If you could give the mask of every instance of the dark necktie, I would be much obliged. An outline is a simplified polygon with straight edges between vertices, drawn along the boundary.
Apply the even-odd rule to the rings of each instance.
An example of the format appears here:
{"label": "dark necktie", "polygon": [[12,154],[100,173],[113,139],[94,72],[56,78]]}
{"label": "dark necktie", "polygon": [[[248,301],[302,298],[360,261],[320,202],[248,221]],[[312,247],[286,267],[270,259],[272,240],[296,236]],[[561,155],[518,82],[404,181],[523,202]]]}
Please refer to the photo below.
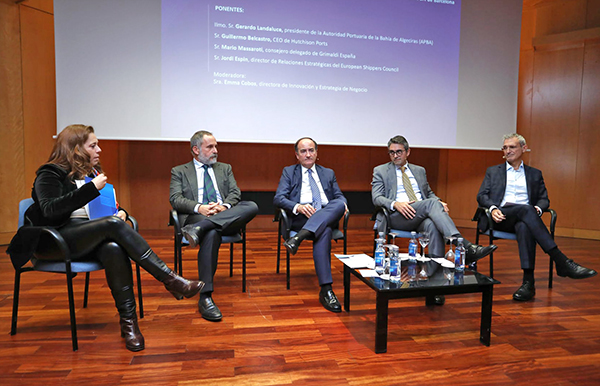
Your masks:
{"label": "dark necktie", "polygon": [[406,193],[410,201],[418,201],[418,200],[414,191],[409,177],[405,172],[406,167],[402,166],[401,168],[403,185]]}
{"label": "dark necktie", "polygon": [[308,179],[312,194],[312,206],[317,210],[321,209],[322,207],[321,195],[316,182],[312,175],[312,171],[313,170],[309,169],[307,170],[308,174]]}
{"label": "dark necktie", "polygon": [[216,191],[211,177],[208,171],[210,165],[203,165],[204,171],[204,178],[203,187],[204,187],[202,204],[207,204],[211,202],[217,202]]}

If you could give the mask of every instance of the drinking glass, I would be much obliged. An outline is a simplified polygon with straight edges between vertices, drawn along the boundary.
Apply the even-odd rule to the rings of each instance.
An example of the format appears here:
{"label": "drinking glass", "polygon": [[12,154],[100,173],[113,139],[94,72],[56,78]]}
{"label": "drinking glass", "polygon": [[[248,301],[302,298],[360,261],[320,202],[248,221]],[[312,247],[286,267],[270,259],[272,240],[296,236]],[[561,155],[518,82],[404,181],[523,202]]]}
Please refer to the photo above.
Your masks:
{"label": "drinking glass", "polygon": [[428,245],[430,240],[429,238],[429,234],[426,232],[421,232],[421,237],[419,238],[419,242],[422,248],[423,252],[423,257],[427,256],[426,255],[425,251]]}

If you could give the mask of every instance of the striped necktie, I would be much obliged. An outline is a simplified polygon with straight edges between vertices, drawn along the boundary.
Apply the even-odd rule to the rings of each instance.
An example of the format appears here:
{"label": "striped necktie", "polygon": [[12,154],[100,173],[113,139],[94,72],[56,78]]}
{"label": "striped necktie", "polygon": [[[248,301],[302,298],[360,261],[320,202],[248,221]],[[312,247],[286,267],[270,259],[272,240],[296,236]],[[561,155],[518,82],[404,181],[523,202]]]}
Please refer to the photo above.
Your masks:
{"label": "striped necktie", "polygon": [[401,168],[403,185],[406,193],[410,201],[418,201],[418,200],[414,191],[409,177],[405,172],[406,167],[402,166]]}
{"label": "striped necktie", "polygon": [[211,177],[208,171],[210,165],[203,165],[204,171],[203,187],[204,187],[202,204],[207,204],[211,202],[217,202],[216,191]]}
{"label": "striped necktie", "polygon": [[316,182],[312,175],[312,171],[313,170],[309,169],[307,170],[308,174],[308,179],[312,194],[313,199],[312,206],[317,210],[321,209],[322,207],[321,195]]}

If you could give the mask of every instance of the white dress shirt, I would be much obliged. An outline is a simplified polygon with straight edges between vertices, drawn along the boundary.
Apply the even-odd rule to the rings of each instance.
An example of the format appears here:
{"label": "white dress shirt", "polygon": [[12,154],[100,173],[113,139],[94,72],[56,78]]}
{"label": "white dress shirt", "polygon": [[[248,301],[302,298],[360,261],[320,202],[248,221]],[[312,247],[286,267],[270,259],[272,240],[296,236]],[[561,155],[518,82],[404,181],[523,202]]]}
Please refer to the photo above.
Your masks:
{"label": "white dress shirt", "polygon": [[[199,213],[200,204],[203,200],[204,188],[204,172],[205,174],[204,164],[203,164],[194,158],[193,160],[196,172],[197,179],[198,183],[198,200],[199,204],[195,205],[194,212]],[[213,183],[216,192],[217,200],[218,204],[224,205],[230,208],[230,205],[223,203],[222,197],[219,191],[218,186],[214,172],[213,168],[209,164],[208,171],[209,175]]]}
{"label": "white dress shirt", "polygon": [[[406,202],[410,201],[404,187],[401,168],[397,167],[396,166],[397,185],[397,189],[395,202]],[[408,162],[404,165],[405,167],[405,172],[409,178],[414,192],[416,196],[418,201],[424,200],[423,198],[416,179],[411,171]],[[391,205],[391,210],[395,210],[394,207],[394,201]]]}
{"label": "white dress shirt", "polygon": [[[308,169],[301,165],[302,181],[300,199],[300,203],[296,204],[293,209],[293,213],[297,215],[298,214],[297,210],[300,205],[307,204],[312,204],[313,200],[312,193],[308,177]],[[328,204],[328,200],[325,194],[317,172],[315,164],[311,168],[312,176],[316,183],[320,193],[321,197],[321,202],[323,207]]]}

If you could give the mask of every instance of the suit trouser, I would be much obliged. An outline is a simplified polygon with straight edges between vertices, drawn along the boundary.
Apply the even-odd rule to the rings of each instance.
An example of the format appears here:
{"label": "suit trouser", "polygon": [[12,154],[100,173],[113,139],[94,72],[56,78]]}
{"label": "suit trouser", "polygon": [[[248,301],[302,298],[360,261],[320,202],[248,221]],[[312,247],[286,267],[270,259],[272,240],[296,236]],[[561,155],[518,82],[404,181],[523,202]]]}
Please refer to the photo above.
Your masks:
{"label": "suit trouser", "polygon": [[241,201],[236,205],[224,211],[212,216],[208,217],[198,214],[194,214],[187,217],[184,225],[192,224],[196,224],[203,220],[207,220],[213,223],[216,227],[204,233],[200,242],[198,256],[198,268],[199,280],[204,281],[205,285],[201,293],[213,292],[213,277],[217,270],[218,254],[223,235],[232,235],[239,232],[241,228],[254,218],[258,212],[258,206],[253,201]]}
{"label": "suit trouser", "polygon": [[344,214],[345,210],[345,202],[339,199],[330,200],[326,206],[316,212],[309,218],[303,215],[297,215],[292,218],[292,229],[296,231],[303,229],[314,233],[313,248],[313,258],[316,271],[320,285],[329,284],[333,283],[331,271],[331,241],[333,229]]}
{"label": "suit trouser", "polygon": [[523,269],[535,269],[536,241],[546,253],[557,246],[534,206],[528,205],[510,205],[499,208],[507,219],[499,223],[494,224],[494,229],[499,231],[512,232],[516,233],[522,270]]}
{"label": "suit trouser", "polygon": [[[410,205],[416,210],[415,216],[411,219],[407,219],[400,213],[396,211],[392,212],[390,216],[390,228],[408,231],[427,232],[430,238],[429,249],[429,254],[434,257],[443,257],[445,254],[445,241],[444,237],[456,236],[460,234],[452,220],[438,199],[425,199],[427,200],[418,201]],[[384,220],[381,221],[379,229],[385,229]]]}

